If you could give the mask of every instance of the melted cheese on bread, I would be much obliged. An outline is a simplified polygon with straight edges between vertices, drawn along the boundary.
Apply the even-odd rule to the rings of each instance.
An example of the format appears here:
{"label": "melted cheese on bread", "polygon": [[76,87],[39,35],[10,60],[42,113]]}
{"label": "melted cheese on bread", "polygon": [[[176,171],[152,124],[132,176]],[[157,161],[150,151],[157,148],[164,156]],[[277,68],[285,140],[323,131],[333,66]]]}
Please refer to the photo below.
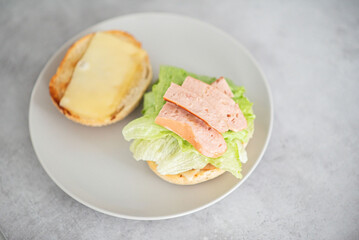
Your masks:
{"label": "melted cheese on bread", "polygon": [[100,32],[95,34],[83,56],[77,64],[73,73],[72,78],[60,102],[60,106],[83,118],[97,119],[99,120],[108,118],[115,113],[122,99],[135,84],[135,76],[142,71],[142,67],[141,63],[147,55],[145,51],[130,42],[107,33]]}

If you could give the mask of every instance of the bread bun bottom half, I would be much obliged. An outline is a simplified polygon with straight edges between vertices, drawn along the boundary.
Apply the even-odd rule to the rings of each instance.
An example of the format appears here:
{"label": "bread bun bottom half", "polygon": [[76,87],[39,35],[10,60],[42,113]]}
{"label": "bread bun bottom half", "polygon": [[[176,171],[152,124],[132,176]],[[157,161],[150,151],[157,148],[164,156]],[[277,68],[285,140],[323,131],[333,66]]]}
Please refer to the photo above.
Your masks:
{"label": "bread bun bottom half", "polygon": [[[164,175],[160,174],[157,170],[157,165],[155,162],[151,161],[147,161],[148,164],[151,170],[157,175],[164,180],[171,183],[179,185],[192,185],[204,182],[215,178],[223,174],[225,171],[218,168],[217,168],[211,164],[208,164],[203,168],[199,170],[191,170],[181,173],[173,175]],[[245,143],[244,145],[245,149],[249,143]],[[192,178],[187,178],[186,175],[193,176]]]}
{"label": "bread bun bottom half", "polygon": [[[89,126],[102,126],[114,123],[124,118],[136,108],[140,102],[141,99],[152,79],[152,68],[148,56],[141,62],[141,67],[142,71],[135,76],[135,79],[133,79],[136,83],[126,94],[121,100],[114,113],[109,117],[103,120],[83,118],[60,106],[60,102],[65,93],[67,87],[71,80],[74,71],[77,64],[85,53],[95,33],[86,35],[78,40],[70,47],[57,70],[56,74],[51,79],[49,85],[49,90],[52,101],[59,111],[65,115],[69,119],[78,123]],[[103,31],[103,33],[107,33],[133,44],[140,49],[142,44],[136,40],[133,36],[125,32],[117,30],[112,30],[108,31]]]}
{"label": "bread bun bottom half", "polygon": [[148,164],[151,170],[157,175],[164,180],[173,184],[182,185],[192,185],[207,181],[215,178],[219,176],[225,172],[225,171],[215,167],[213,165],[209,164],[208,164],[203,168],[199,170],[191,170],[181,173],[173,175],[164,175],[160,174],[157,170],[157,165],[155,162],[151,161],[147,161]]}

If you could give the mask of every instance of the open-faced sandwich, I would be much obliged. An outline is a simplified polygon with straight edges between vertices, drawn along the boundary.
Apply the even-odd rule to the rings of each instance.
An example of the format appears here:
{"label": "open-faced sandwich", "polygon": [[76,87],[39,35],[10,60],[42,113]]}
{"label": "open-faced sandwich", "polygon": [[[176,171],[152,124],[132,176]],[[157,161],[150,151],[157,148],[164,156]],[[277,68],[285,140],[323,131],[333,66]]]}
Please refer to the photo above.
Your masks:
{"label": "open-faced sandwich", "polygon": [[123,134],[126,140],[134,140],[130,148],[136,160],[145,160],[153,171],[164,180],[175,184],[188,185],[203,182],[214,178],[227,171],[231,173],[237,178],[241,178],[241,165],[247,161],[247,156],[245,148],[254,131],[254,115],[252,109],[252,104],[244,95],[245,89],[235,85],[229,80],[222,77],[218,78],[197,75],[176,67],[162,66],[160,70],[158,82],[154,84],[151,91],[145,94],[144,101],[143,116],[129,123],[123,130]]}
{"label": "open-faced sandwich", "polygon": [[130,113],[138,104],[152,79],[152,71],[148,56],[145,50],[141,49],[141,44],[132,36],[126,32],[115,30],[92,33],[85,36],[76,41],[69,49],[49,84],[50,95],[54,104],[65,116],[74,121],[85,125],[94,126],[101,126],[113,123],[122,119]]}
{"label": "open-faced sandwich", "polygon": [[[123,130],[123,135],[127,141],[134,140],[130,149],[133,153],[135,159],[147,161],[149,166],[158,176],[171,183],[186,185],[199,183],[216,177],[227,171],[231,173],[237,178],[241,178],[241,164],[247,162],[247,156],[245,148],[254,131],[254,115],[252,109],[252,103],[244,96],[245,88],[236,86],[229,80],[223,77],[215,78],[193,74],[179,68],[168,66],[161,66],[158,83],[154,84],[151,91],[145,94],[144,101],[143,116],[129,123]],[[73,121],[90,126],[101,126],[113,123],[122,119],[130,113],[138,104],[152,79],[152,70],[148,55],[139,42],[128,33],[116,30],[88,34],[75,42],[69,49],[49,84],[50,95],[53,102],[60,112]]]}

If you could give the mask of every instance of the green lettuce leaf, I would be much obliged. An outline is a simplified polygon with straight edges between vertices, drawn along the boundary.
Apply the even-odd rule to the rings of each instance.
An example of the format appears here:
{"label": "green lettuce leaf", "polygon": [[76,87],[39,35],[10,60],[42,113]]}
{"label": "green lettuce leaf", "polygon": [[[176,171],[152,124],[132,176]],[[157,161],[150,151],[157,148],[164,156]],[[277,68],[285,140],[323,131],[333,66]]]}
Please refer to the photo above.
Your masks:
{"label": "green lettuce leaf", "polygon": [[247,128],[239,132],[228,131],[222,134],[227,144],[227,152],[218,158],[208,158],[199,153],[190,143],[171,131],[161,126],[157,125],[154,121],[159,112],[165,103],[163,96],[172,82],[182,85],[183,81],[187,76],[191,76],[209,84],[215,81],[216,78],[198,75],[191,73],[179,68],[170,66],[163,66],[160,68],[159,79],[152,87],[152,91],[145,94],[144,99],[143,116],[130,122],[123,130],[123,135],[127,141],[134,140],[130,148],[133,155],[136,160],[156,161],[157,165],[157,170],[162,174],[175,174],[194,169],[200,169],[209,163],[223,170],[231,172],[236,177],[241,178],[241,163],[247,162],[247,156],[244,145],[249,141],[253,134],[255,117],[252,108],[252,103],[244,96],[245,88],[236,86],[231,80],[226,79],[234,95],[233,99],[238,104],[244,115],[248,124]]}

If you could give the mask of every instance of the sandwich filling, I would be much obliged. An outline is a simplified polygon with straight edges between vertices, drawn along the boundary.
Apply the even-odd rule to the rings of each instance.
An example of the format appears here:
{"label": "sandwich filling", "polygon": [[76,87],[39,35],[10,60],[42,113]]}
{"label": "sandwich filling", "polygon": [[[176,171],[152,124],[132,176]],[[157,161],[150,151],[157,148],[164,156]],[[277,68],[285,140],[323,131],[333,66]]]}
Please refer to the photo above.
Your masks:
{"label": "sandwich filling", "polygon": [[181,87],[173,82],[164,95],[164,99],[175,104],[197,116],[209,125],[217,130],[218,132],[223,133],[229,130],[238,131],[244,129],[247,124],[239,107],[230,97],[214,87],[191,77],[187,77]]}
{"label": "sandwich filling", "polygon": [[[130,149],[135,159],[155,162],[157,166],[157,172],[163,175],[173,175],[186,172],[190,170],[199,170],[204,168],[209,164],[224,171],[231,172],[236,178],[241,178],[242,163],[247,161],[245,146],[253,135],[254,127],[254,116],[251,102],[244,96],[245,88],[234,85],[230,80],[222,78],[215,78],[193,74],[179,68],[163,65],[160,69],[158,82],[154,84],[151,91],[145,94],[144,99],[143,116],[134,120],[124,127],[123,134],[127,141],[133,140]],[[230,130],[221,133],[208,124],[209,120],[221,120],[216,115],[220,108],[215,105],[221,105],[226,114],[234,115],[236,119],[226,119],[225,123]],[[171,93],[171,102],[167,102],[163,97]],[[204,96],[197,89],[203,88],[208,90]],[[187,101],[186,96],[193,97],[193,102]],[[203,113],[202,109],[208,109],[208,113]],[[171,89],[175,83],[177,87]],[[216,101],[212,101],[213,94]],[[230,126],[229,121],[235,124]],[[192,107],[191,103],[198,105]],[[210,122],[216,125],[215,121]]]}
{"label": "sandwich filling", "polygon": [[142,63],[147,54],[144,50],[123,38],[117,37],[108,33],[99,32],[94,35],[86,51],[74,69],[71,80],[60,102],[60,106],[83,118],[101,120],[109,118],[117,111],[121,101],[135,84],[137,79],[142,71]]}
{"label": "sandwich filling", "polygon": [[[193,145],[193,147],[205,156],[215,158],[224,154],[227,149],[227,146],[222,135],[216,130],[210,126],[203,120],[185,109],[180,107],[181,104],[177,102],[174,104],[168,101],[162,108],[155,120],[156,123],[174,132]],[[222,77],[211,84],[217,91],[219,102],[224,100],[220,98],[229,98],[239,111],[237,113],[230,109],[229,110],[230,115],[234,116],[239,113],[242,117],[242,128],[246,128],[246,121],[238,106],[231,98],[233,95],[225,79]],[[192,90],[194,95],[195,93],[197,99],[201,99],[202,93],[205,93],[209,85],[191,77],[187,77],[182,85],[185,88],[191,93]],[[211,113],[213,111],[212,118],[217,118],[220,110],[208,111],[218,105],[212,100],[216,98],[210,94],[206,97],[209,99],[207,109],[205,106],[201,108],[200,104],[197,104],[200,110],[206,110],[202,117],[207,118],[211,118]],[[164,99],[167,93],[172,90],[169,88],[166,92]],[[207,103],[206,99],[202,99],[202,102]],[[188,94],[183,98],[189,99]],[[194,101],[189,101],[192,106]],[[176,95],[178,92],[174,92]],[[226,106],[222,106],[224,109]],[[225,119],[228,114],[226,114]]]}
{"label": "sandwich filling", "polygon": [[224,140],[223,136],[217,131],[209,126],[199,118],[187,111],[183,109],[172,103],[168,102],[163,107],[158,115],[155,120],[156,123],[174,132],[186,140],[191,144],[202,154],[208,157],[212,157],[214,158],[223,155],[227,148],[226,142]]}

